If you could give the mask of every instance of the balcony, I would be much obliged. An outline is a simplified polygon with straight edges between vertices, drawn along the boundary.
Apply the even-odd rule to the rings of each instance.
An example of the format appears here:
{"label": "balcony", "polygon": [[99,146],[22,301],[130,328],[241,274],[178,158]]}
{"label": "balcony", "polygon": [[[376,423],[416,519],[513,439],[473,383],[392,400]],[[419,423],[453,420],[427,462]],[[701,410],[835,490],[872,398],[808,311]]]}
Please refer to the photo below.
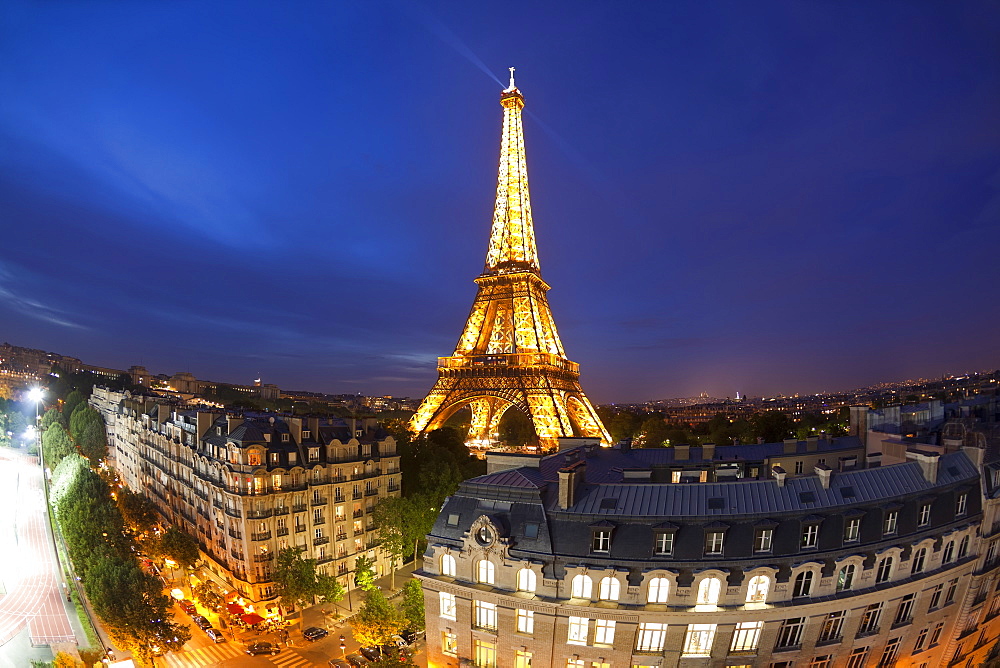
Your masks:
{"label": "balcony", "polygon": [[289,508],[283,505],[277,507],[273,509],[273,513],[275,516],[282,515],[287,515],[289,512]]}
{"label": "balcony", "polygon": [[225,512],[229,516],[237,518],[242,518],[242,511],[239,509],[230,507],[226,507]]}
{"label": "balcony", "polygon": [[322,536],[324,537],[315,538],[313,542],[314,545],[323,545],[329,543],[330,539],[326,536]]}
{"label": "balcony", "polygon": [[239,531],[235,531],[237,530],[230,529],[228,533],[230,537],[238,540],[242,540],[242,533]]}
{"label": "balcony", "polygon": [[322,564],[327,563],[333,560],[332,556],[327,555],[318,558],[317,561],[318,564]]}
{"label": "balcony", "polygon": [[308,506],[304,504],[297,504],[292,507],[293,512],[303,512],[306,510]]}
{"label": "balcony", "polygon": [[353,518],[357,519],[363,517],[364,513],[363,511],[359,509],[360,510],[355,510],[353,513]]}
{"label": "balcony", "polygon": [[313,497],[312,501],[312,505],[316,506],[317,505],[324,505],[328,503],[328,497],[321,496],[319,497]]}
{"label": "balcony", "polygon": [[295,533],[300,533],[306,531],[306,526],[304,525],[296,525],[295,528]]}
{"label": "balcony", "polygon": [[251,540],[256,541],[263,541],[270,540],[273,534],[269,531],[264,532],[251,533]]}
{"label": "balcony", "polygon": [[352,499],[354,500],[358,500],[362,498],[363,498],[363,494],[359,491],[352,493]]}
{"label": "balcony", "polygon": [[274,557],[273,553],[267,552],[253,555],[253,561],[256,563],[263,563],[273,561]]}
{"label": "balcony", "polygon": [[365,491],[365,495],[368,496],[373,496],[378,494],[378,489],[376,488],[371,488],[373,489],[368,489]]}
{"label": "balcony", "polygon": [[231,550],[230,553],[233,559],[243,561],[243,554],[234,550]]}
{"label": "balcony", "polygon": [[279,537],[286,536],[289,534],[289,529],[286,527],[279,527],[276,531],[276,535]]}
{"label": "balcony", "polygon": [[262,510],[249,510],[247,513],[247,518],[252,520],[259,519],[264,519],[272,516],[272,510],[268,509]]}
{"label": "balcony", "polygon": [[348,536],[347,535],[346,533],[341,533],[337,534],[336,539],[337,541],[341,541],[346,540]]}

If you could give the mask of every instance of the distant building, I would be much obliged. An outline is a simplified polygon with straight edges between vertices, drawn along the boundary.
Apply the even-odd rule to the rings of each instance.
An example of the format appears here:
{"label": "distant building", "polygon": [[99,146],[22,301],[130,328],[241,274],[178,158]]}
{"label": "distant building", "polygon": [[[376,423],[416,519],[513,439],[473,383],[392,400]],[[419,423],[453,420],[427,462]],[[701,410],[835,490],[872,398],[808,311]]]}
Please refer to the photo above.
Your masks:
{"label": "distant building", "polygon": [[112,463],[129,487],[154,501],[165,521],[197,537],[205,563],[202,574],[254,602],[261,613],[278,611],[272,575],[275,553],[283,547],[298,546],[346,588],[352,588],[356,559],[363,554],[374,560],[377,574],[386,574],[391,566],[376,541],[371,513],[379,499],[400,494],[399,458],[394,440],[372,420],[343,420],[187,410],[161,399],[96,389],[90,403],[101,411],[108,426]]}
{"label": "distant building", "polygon": [[[847,667],[979,665],[1000,635],[1000,598],[993,594],[1000,582],[998,492],[1000,468],[982,465],[982,449],[964,447],[947,455],[911,449],[902,463],[884,466],[867,459],[858,438],[844,438],[810,448],[808,443],[738,446],[685,456],[669,449],[574,447],[544,458],[505,454],[488,456],[489,474],[466,481],[445,503],[430,536],[419,577],[425,591],[428,665],[569,668],[730,666],[843,668]],[[766,462],[765,480],[747,477],[745,463]],[[744,474],[718,474],[733,461]],[[838,467],[844,456],[858,459],[854,466]],[[687,476],[682,471],[701,468],[707,475]],[[800,475],[793,474],[796,460],[804,462]]]}

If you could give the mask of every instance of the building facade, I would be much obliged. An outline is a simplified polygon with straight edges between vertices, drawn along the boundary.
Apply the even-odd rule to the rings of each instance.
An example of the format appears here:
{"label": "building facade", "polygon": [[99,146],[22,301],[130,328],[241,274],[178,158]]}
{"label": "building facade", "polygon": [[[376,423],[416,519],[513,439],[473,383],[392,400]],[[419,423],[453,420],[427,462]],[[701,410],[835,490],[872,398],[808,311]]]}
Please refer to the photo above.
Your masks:
{"label": "building facade", "polygon": [[[545,458],[497,456],[487,475],[466,481],[445,504],[431,534],[419,576],[424,587],[429,665],[555,668],[620,668],[648,666],[847,667],[980,665],[1000,636],[997,554],[1000,529],[995,499],[1000,473],[981,462],[982,450],[968,449],[946,454],[913,450],[903,463],[885,466],[863,460],[845,471],[818,463],[796,475],[774,464],[767,479],[742,478],[676,481],[660,449],[601,448],[585,444]],[[836,457],[839,443],[854,456],[858,439],[838,439],[800,452]],[[771,447],[785,456],[789,443]],[[726,463],[717,449],[714,463]]]}
{"label": "building facade", "polygon": [[154,501],[165,521],[191,533],[199,542],[208,577],[254,603],[260,612],[278,612],[272,573],[276,552],[285,547],[303,547],[305,557],[317,559],[321,571],[337,576],[344,588],[352,588],[356,559],[363,555],[374,560],[377,574],[386,574],[391,566],[378,547],[372,513],[379,498],[400,495],[399,458],[394,440],[371,420],[339,420],[185,410],[162,400],[122,393],[120,401],[96,391],[90,403],[104,413],[109,430],[110,461],[127,485]]}

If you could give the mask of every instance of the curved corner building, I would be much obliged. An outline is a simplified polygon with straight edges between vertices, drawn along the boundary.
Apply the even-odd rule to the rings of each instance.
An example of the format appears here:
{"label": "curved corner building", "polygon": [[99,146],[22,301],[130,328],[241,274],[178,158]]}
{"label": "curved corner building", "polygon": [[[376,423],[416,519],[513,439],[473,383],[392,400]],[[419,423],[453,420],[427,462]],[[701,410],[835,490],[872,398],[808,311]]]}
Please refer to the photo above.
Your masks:
{"label": "curved corner building", "polygon": [[466,481],[444,505],[431,534],[419,576],[425,592],[429,665],[553,668],[623,668],[652,666],[835,667],[980,665],[1000,634],[997,565],[996,483],[1000,474],[981,464],[982,450],[968,448],[946,453],[911,449],[899,463],[879,466],[855,437],[757,445],[655,449],[577,447],[546,457],[490,455],[488,475]]}

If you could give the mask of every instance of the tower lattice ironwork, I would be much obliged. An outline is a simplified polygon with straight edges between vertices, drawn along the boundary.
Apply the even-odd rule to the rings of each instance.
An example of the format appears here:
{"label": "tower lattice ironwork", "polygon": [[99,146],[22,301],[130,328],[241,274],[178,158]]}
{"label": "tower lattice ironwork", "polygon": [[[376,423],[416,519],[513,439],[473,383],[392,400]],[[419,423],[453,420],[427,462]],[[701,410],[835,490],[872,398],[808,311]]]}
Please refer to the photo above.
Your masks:
{"label": "tower lattice ironwork", "polygon": [[495,439],[502,416],[512,407],[530,417],[542,447],[556,446],[559,437],[579,436],[596,437],[610,443],[608,432],[579,384],[579,365],[567,359],[545,295],[550,288],[541,277],[535,241],[528,186],[521,113],[525,99],[515,86],[512,67],[510,85],[499,98],[504,111],[497,191],[490,242],[483,273],[475,281],[479,288],[465,327],[452,356],[438,358],[438,379],[410,421],[410,430],[418,434],[438,428],[457,411],[468,406],[472,414],[468,441],[483,444]]}

